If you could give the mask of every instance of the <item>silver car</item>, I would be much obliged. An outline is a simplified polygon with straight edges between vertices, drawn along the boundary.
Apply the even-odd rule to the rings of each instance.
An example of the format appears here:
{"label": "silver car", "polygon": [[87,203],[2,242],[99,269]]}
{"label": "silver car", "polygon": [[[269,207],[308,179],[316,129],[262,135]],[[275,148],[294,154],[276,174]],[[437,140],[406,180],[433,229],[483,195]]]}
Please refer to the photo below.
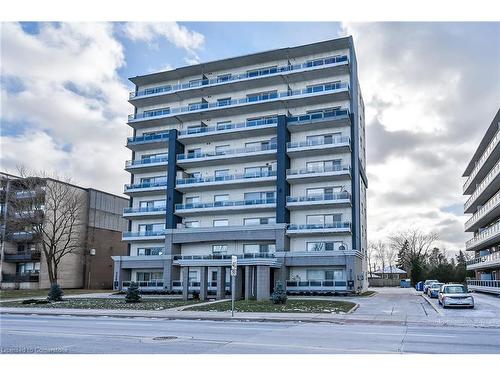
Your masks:
{"label": "silver car", "polygon": [[444,284],[441,288],[438,294],[438,302],[445,308],[452,306],[460,306],[474,308],[474,299],[465,286],[461,284]]}
{"label": "silver car", "polygon": [[445,283],[433,283],[428,287],[427,291],[427,295],[431,298],[437,298],[438,296],[438,294],[441,288],[444,284]]}
{"label": "silver car", "polygon": [[432,283],[437,283],[440,281],[436,280],[427,280],[424,282],[423,291],[426,295],[427,291],[427,290]]}

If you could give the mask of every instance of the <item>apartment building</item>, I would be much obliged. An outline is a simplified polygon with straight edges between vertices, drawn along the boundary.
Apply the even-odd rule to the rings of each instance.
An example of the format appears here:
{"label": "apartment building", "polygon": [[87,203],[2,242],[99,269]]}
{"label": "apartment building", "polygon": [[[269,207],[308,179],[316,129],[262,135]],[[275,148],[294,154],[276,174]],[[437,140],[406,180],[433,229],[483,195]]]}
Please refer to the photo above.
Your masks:
{"label": "apartment building", "polygon": [[289,292],[358,292],[366,289],[366,188],[364,107],[357,76],[357,64],[352,38],[346,37],[317,43],[236,57],[130,78],[135,87],[128,100],[135,108],[127,123],[134,133],[127,141],[132,157],[124,167],[132,176],[124,191],[131,199],[123,217],[130,219],[128,231],[122,234],[128,245],[128,256],[113,257],[115,289],[126,288],[135,280],[143,290],[182,291],[185,298],[193,291],[199,292],[201,300],[211,293],[222,299],[230,289],[229,267],[232,255],[237,255],[236,298],[267,299],[277,281],[281,281]]}
{"label": "apartment building", "polygon": [[467,281],[469,289],[500,294],[500,154],[500,109],[499,109],[476,150],[463,175],[466,179],[463,188],[463,194],[469,196],[464,206],[464,213],[473,215],[465,222],[465,231],[473,234],[472,238],[466,242],[466,250],[474,253],[474,258],[467,263],[467,270],[475,271],[475,279]]}
{"label": "apartment building", "polygon": [[[31,224],[35,225],[46,220],[44,209],[47,186],[51,184],[64,184],[70,187],[83,202],[81,212],[83,225],[77,227],[75,237],[81,245],[71,253],[64,256],[60,262],[58,282],[62,288],[76,288],[111,289],[113,285],[113,264],[111,255],[125,255],[128,247],[122,241],[122,232],[127,229],[127,220],[123,218],[123,208],[128,206],[128,199],[90,188],[85,188],[48,178],[23,178],[5,173],[0,173],[1,247],[0,272],[1,276],[0,283],[3,289],[44,289],[50,287],[47,264],[38,233],[30,228]],[[30,221],[25,221],[28,216]]]}

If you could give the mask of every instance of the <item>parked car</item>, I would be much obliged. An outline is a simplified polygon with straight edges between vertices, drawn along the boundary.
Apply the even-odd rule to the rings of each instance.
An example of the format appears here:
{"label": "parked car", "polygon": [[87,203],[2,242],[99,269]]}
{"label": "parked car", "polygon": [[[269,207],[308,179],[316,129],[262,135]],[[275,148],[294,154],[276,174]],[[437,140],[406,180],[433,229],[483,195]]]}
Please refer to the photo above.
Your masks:
{"label": "parked car", "polygon": [[444,308],[452,306],[463,306],[467,307],[474,308],[474,299],[465,286],[461,284],[445,284],[442,285],[438,294],[438,301]]}
{"label": "parked car", "polygon": [[415,286],[416,290],[419,291],[423,291],[423,287],[424,281],[419,281]]}
{"label": "parked car", "polygon": [[433,283],[437,283],[440,281],[436,280],[426,280],[424,283],[423,292],[426,293],[427,293],[427,290],[429,286]]}
{"label": "parked car", "polygon": [[431,298],[437,298],[441,287],[445,284],[443,283],[433,283],[428,287],[427,291],[427,295]]}

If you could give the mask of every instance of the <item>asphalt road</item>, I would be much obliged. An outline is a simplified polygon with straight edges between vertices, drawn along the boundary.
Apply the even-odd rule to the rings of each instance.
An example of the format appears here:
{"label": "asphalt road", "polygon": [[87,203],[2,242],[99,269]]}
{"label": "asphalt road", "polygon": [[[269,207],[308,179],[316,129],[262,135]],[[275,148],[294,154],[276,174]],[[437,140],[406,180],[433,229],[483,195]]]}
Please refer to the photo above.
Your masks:
{"label": "asphalt road", "polygon": [[475,304],[474,309],[463,308],[459,307],[446,308],[446,309],[439,305],[437,298],[428,298],[441,316],[454,318],[465,317],[473,319],[490,318],[500,318],[500,297],[495,295],[480,293],[472,293]]}
{"label": "asphalt road", "polygon": [[344,354],[401,353],[500,353],[500,329],[489,328],[403,326],[393,326],[358,324],[306,323],[277,323],[167,320],[142,318],[81,317],[59,316],[2,315],[0,319],[0,349],[2,353],[179,353],[187,354],[206,353],[253,353],[257,354],[276,353],[340,353]]}

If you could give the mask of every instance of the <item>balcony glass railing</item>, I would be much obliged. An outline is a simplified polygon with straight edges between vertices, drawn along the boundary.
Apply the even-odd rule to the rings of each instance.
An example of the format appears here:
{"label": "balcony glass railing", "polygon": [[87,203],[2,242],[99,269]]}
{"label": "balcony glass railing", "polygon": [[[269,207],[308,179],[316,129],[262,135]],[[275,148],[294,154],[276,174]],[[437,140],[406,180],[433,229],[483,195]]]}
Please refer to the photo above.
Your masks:
{"label": "balcony glass railing", "polygon": [[464,210],[467,211],[471,206],[474,201],[483,193],[487,186],[491,183],[494,178],[496,178],[500,171],[500,159],[476,188],[474,192],[469,198],[464,205]]}
{"label": "balcony glass railing", "polygon": [[474,224],[487,213],[489,212],[500,203],[500,192],[496,194],[489,200],[470,218],[469,218],[465,224],[465,228],[469,228],[470,226]]}
{"label": "balcony glass railing", "polygon": [[268,199],[245,200],[233,201],[210,202],[204,203],[176,204],[175,207],[176,210],[197,209],[201,209],[218,208],[227,207],[248,206],[252,206],[272,204],[276,203],[276,198],[270,198]]}
{"label": "balcony glass railing", "polygon": [[477,174],[498,144],[500,137],[500,130],[495,135],[476,164],[463,186],[463,191],[466,191],[476,176]]}
{"label": "balcony glass railing", "polygon": [[182,107],[172,108],[167,111],[163,110],[159,111],[153,111],[128,116],[129,121],[155,118],[163,116],[183,114],[201,110],[219,108],[229,106],[260,102],[305,95],[315,95],[327,92],[342,90],[348,90],[350,85],[346,82],[340,82],[314,86],[314,88],[309,88],[279,92],[274,92],[261,95],[249,96],[244,98],[228,100],[216,102],[204,102]]}
{"label": "balcony glass railing", "polygon": [[264,171],[266,172],[255,173],[239,174],[214,177],[216,176],[193,178],[177,179],[177,185],[198,184],[211,183],[215,182],[234,181],[250,179],[261,178],[272,177],[276,176],[276,171]]}
{"label": "balcony glass railing", "polygon": [[167,141],[169,137],[168,138],[169,133],[160,133],[162,134],[144,135],[145,136],[129,137],[127,140],[127,145],[134,145],[153,142],[163,141]]}
{"label": "balcony glass railing", "polygon": [[164,285],[164,281],[162,280],[151,280],[149,281],[123,281],[122,283],[122,287],[129,287],[131,283],[137,283],[140,288],[143,287],[163,287]]}
{"label": "balcony glass railing", "polygon": [[126,207],[122,210],[124,214],[131,213],[144,213],[161,212],[165,212],[166,210],[166,206],[161,206],[157,207]]}
{"label": "balcony glass railing", "polygon": [[317,287],[323,288],[346,287],[348,282],[342,280],[336,281],[338,280],[309,280],[307,281],[287,281],[286,284],[287,288],[319,288]]}
{"label": "balcony glass railing", "polygon": [[219,254],[197,255],[176,255],[172,258],[175,260],[230,260],[234,255],[239,259],[246,259],[269,258],[275,258],[275,254],[271,252],[267,253],[256,253],[234,254]]}
{"label": "balcony glass railing", "polygon": [[161,157],[154,157],[135,160],[130,160],[126,161],[126,167],[128,168],[134,166],[145,166],[153,164],[166,163],[168,162],[168,156],[163,156]]}
{"label": "balcony glass railing", "polygon": [[185,130],[180,131],[179,133],[180,137],[198,134],[214,133],[223,132],[235,129],[256,128],[254,127],[269,125],[277,124],[277,118],[268,118],[270,119],[265,119],[249,121],[241,123],[236,123],[220,124],[216,126],[210,127],[202,126]]}
{"label": "balcony glass railing", "polygon": [[150,88],[136,92],[130,92],[129,95],[130,99],[144,96],[167,93],[210,85],[223,84],[240,80],[265,76],[303,69],[314,68],[321,66],[336,64],[349,61],[347,55],[339,55],[300,64],[291,64],[277,67],[267,68],[246,72],[236,73],[215,78],[189,82],[173,85],[167,85]]}
{"label": "balcony glass railing", "polygon": [[291,196],[287,197],[287,202],[290,203],[307,202],[324,201],[328,201],[343,200],[350,199],[350,193],[346,192],[341,192],[339,193],[328,194],[320,195],[315,195],[307,196],[293,197]]}
{"label": "balcony glass railing", "polygon": [[326,166],[318,168],[291,169],[287,170],[287,176],[302,175],[316,174],[321,173],[338,172],[345,171],[346,173],[350,173],[351,168],[347,165],[333,165],[331,166]]}
{"label": "balcony glass railing", "polygon": [[240,154],[249,154],[264,151],[277,150],[277,145],[273,143],[273,144],[257,146],[235,149],[228,149],[217,151],[201,152],[182,154],[177,155],[177,159],[180,160],[198,159],[222,156]]}
{"label": "balcony glass railing", "polygon": [[290,124],[297,124],[315,122],[330,120],[337,118],[343,118],[349,116],[349,109],[336,109],[338,110],[327,111],[319,113],[314,113],[295,116],[288,117],[287,121],[289,125]]}
{"label": "balcony glass railing", "polygon": [[486,241],[500,233],[500,222],[498,222],[484,230],[479,234],[466,242],[466,249],[472,248],[472,247],[480,244],[485,241]]}
{"label": "balcony glass railing", "polygon": [[136,189],[148,188],[161,187],[166,187],[167,185],[167,179],[163,181],[145,182],[133,184],[127,184],[125,185],[125,189],[126,191]]}
{"label": "balcony glass railing", "polygon": [[165,234],[165,230],[162,230],[158,231],[150,231],[130,232],[123,232],[122,238],[138,237],[153,237],[164,236]]}
{"label": "balcony glass railing", "polygon": [[500,280],[467,280],[467,284],[469,287],[472,286],[479,287],[496,288],[500,289]]}
{"label": "balcony glass railing", "polygon": [[338,137],[319,139],[310,140],[299,142],[291,142],[287,143],[287,148],[290,149],[306,147],[310,147],[326,145],[341,145],[350,144],[350,137]]}
{"label": "balcony glass railing", "polygon": [[333,222],[335,223],[317,224],[291,224],[288,226],[288,230],[305,230],[326,229],[350,229],[351,227],[351,223],[349,222]]}
{"label": "balcony glass railing", "polygon": [[487,255],[478,257],[471,260],[467,261],[466,265],[472,265],[495,261],[500,260],[500,251],[498,251]]}

